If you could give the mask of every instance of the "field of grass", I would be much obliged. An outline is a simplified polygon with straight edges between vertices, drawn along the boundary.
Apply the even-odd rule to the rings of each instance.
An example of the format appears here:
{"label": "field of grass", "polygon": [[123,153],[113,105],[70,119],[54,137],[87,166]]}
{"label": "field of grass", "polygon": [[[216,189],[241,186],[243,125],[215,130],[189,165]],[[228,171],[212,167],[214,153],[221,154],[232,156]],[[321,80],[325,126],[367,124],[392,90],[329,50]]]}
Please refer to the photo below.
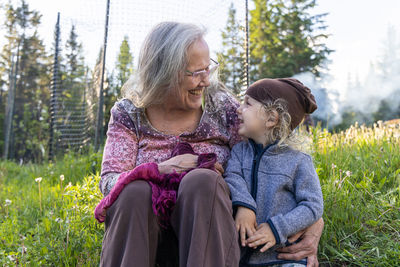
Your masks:
{"label": "field of grass", "polygon": [[[322,266],[398,266],[400,261],[400,132],[399,125],[390,127],[380,123],[370,128],[355,125],[344,132],[333,134],[321,129],[313,129],[307,136],[321,182],[325,203],[324,217],[325,227],[319,248],[319,259]],[[0,266],[98,266],[103,231],[103,225],[97,223],[93,216],[93,210],[101,196],[98,185],[101,155],[92,153],[84,156],[68,154],[62,159],[50,164],[36,165],[21,165],[11,162],[0,162]]]}

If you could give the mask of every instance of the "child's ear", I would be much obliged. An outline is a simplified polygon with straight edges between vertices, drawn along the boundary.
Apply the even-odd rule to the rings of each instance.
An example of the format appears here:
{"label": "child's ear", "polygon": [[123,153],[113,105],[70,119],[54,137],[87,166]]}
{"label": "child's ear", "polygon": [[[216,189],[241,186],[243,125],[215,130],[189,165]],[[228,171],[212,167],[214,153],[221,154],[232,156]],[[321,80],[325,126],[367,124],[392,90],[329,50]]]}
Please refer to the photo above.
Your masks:
{"label": "child's ear", "polygon": [[268,111],[267,117],[268,115],[268,118],[266,122],[266,126],[267,128],[271,128],[277,125],[278,123],[279,118],[278,113],[274,110],[269,112]]}

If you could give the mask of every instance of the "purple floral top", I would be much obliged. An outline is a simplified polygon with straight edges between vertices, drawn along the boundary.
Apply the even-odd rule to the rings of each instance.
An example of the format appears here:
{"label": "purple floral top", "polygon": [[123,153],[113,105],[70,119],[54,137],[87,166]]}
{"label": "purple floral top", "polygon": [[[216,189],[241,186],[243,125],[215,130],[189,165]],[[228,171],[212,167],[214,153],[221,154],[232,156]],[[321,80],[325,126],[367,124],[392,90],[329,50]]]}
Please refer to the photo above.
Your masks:
{"label": "purple floral top", "polygon": [[217,160],[224,168],[226,164],[232,147],[241,140],[237,132],[239,124],[236,111],[239,105],[238,101],[231,95],[226,92],[217,92],[213,97],[212,104],[206,104],[199,124],[194,132],[183,133],[178,136],[168,135],[160,132],[152,127],[145,114],[143,109],[135,107],[131,100],[125,99],[117,102],[111,110],[111,118],[108,126],[107,137],[103,155],[100,185],[100,189],[103,195],[107,195],[115,184],[120,174],[133,169],[137,166],[144,163],[153,162],[158,163],[164,161],[170,157],[172,149],[181,141],[187,142],[191,144],[195,153],[199,154],[214,152],[217,156]]}

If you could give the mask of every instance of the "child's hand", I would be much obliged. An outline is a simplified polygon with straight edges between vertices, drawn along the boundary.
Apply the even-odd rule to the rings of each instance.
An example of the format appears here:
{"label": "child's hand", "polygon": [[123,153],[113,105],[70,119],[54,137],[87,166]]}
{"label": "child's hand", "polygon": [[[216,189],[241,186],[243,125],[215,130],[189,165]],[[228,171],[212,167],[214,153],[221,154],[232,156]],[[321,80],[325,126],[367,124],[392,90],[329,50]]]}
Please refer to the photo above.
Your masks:
{"label": "child's hand", "polygon": [[239,231],[241,245],[244,247],[246,244],[246,232],[248,237],[251,237],[256,230],[257,223],[256,222],[256,216],[253,210],[241,206],[239,207],[238,207],[235,219],[236,227],[237,231]]}
{"label": "child's hand", "polygon": [[270,228],[269,224],[265,223],[261,223],[257,228],[257,231],[249,238],[246,241],[249,247],[257,247],[257,246],[265,244],[260,250],[260,252],[264,252],[276,244],[276,241],[271,229]]}

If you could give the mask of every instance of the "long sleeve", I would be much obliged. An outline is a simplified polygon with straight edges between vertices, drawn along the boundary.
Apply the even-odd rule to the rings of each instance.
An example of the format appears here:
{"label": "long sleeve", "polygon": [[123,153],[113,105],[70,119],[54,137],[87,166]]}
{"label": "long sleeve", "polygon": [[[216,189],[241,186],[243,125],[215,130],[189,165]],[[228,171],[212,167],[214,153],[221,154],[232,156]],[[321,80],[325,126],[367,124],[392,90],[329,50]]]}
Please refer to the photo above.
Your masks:
{"label": "long sleeve", "polygon": [[297,204],[297,207],[285,214],[279,214],[271,218],[267,222],[271,227],[276,239],[277,244],[285,244],[289,236],[290,236],[311,225],[321,217],[323,212],[323,198],[318,177],[313,165],[311,157],[308,155],[300,161],[294,179],[294,184],[295,196]]}
{"label": "long sleeve", "polygon": [[228,131],[229,135],[229,147],[232,149],[235,144],[239,143],[242,139],[240,135],[238,133],[239,125],[239,121],[238,116],[236,110],[239,108],[240,104],[233,96],[229,95],[228,96],[225,102],[224,109],[226,113],[226,123],[227,123],[226,127]]}
{"label": "long sleeve", "polygon": [[103,155],[101,175],[100,185],[100,189],[103,195],[107,195],[115,184],[119,176],[119,174],[131,170],[135,168],[138,149],[138,141],[135,129],[135,126],[128,113],[120,107],[119,108],[118,103],[111,109],[111,118],[108,127],[106,144],[105,145]]}
{"label": "long sleeve", "polygon": [[250,185],[248,185],[245,179],[244,175],[242,171],[240,157],[240,151],[242,143],[235,145],[232,150],[230,160],[229,158],[227,166],[225,173],[224,172],[225,181],[228,185],[230,189],[232,201],[232,206],[241,206],[252,209],[255,213],[257,209],[257,205],[250,193]]}

